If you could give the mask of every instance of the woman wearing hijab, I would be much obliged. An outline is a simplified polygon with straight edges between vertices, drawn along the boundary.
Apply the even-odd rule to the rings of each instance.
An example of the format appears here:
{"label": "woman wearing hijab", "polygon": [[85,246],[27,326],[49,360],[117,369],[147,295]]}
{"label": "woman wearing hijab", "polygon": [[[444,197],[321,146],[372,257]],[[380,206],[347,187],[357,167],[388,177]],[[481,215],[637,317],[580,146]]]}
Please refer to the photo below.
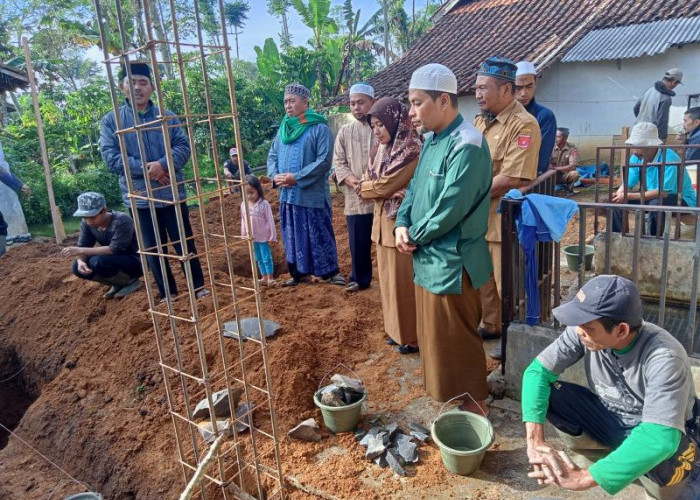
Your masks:
{"label": "woman wearing hijab", "polygon": [[370,152],[370,164],[364,180],[358,185],[358,191],[363,199],[371,199],[375,201],[372,241],[376,242],[377,263],[383,308],[385,330],[389,337],[388,344],[399,345],[398,349],[403,355],[418,352],[416,326],[412,255],[400,254],[396,248],[393,230],[397,212],[416,168],[422,146],[421,141],[410,120],[407,108],[394,98],[385,97],[380,99],[373,105],[368,114],[369,122],[377,139],[377,143]]}

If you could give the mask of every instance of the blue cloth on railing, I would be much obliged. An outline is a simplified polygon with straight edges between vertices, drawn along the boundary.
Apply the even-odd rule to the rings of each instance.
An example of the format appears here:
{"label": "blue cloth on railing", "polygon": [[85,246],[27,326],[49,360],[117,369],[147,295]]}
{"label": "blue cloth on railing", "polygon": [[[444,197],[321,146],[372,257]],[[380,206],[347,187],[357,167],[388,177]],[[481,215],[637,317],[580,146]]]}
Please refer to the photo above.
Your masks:
{"label": "blue cloth on railing", "polygon": [[[596,165],[585,165],[581,166],[575,168],[580,175],[580,179],[592,178],[596,178]],[[600,177],[609,177],[610,173],[609,165],[606,163],[600,163]]]}
{"label": "blue cloth on railing", "polygon": [[538,264],[536,256],[536,242],[560,241],[565,232],[568,222],[578,211],[578,205],[572,200],[545,195],[535,194],[523,195],[518,189],[512,189],[506,193],[503,199],[516,200],[523,200],[520,210],[514,214],[518,231],[518,237],[525,256],[525,287],[527,299],[526,321],[528,325],[533,326],[539,322],[540,300],[537,286],[538,282]]}

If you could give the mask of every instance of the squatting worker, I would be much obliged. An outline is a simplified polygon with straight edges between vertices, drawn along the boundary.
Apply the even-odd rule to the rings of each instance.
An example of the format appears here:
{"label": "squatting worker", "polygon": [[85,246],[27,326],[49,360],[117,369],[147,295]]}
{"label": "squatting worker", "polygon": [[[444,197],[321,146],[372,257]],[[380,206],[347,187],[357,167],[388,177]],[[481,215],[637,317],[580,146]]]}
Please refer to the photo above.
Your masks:
{"label": "squatting worker", "polygon": [[478,406],[467,397],[461,408],[478,413],[489,409],[485,401],[487,397],[485,356],[478,330],[481,309],[478,288],[487,281],[492,268],[485,238],[488,224],[489,195],[491,186],[491,163],[487,143],[479,131],[465,121],[457,109],[457,79],[451,70],[441,64],[428,64],[413,72],[409,87],[410,114],[413,122],[419,121],[427,133],[416,171],[398,213],[395,226],[396,247],[403,253],[413,253],[417,330],[425,389],[434,400],[443,401],[467,393],[478,402]]}
{"label": "squatting worker", "polygon": [[374,206],[372,200],[363,200],[356,192],[357,188],[368,168],[370,148],[376,142],[366,115],[374,102],[374,89],[367,83],[361,82],[351,86],[349,94],[350,110],[355,120],[343,126],[337,134],[333,155],[333,164],[337,181],[344,195],[344,212],[346,217],[352,266],[349,282],[344,290],[354,292],[368,288],[372,278],[371,241]]}
{"label": "squatting worker", "polygon": [[422,147],[420,136],[411,122],[408,109],[399,100],[389,97],[383,97],[375,102],[368,115],[377,142],[371,152],[369,169],[359,187],[361,198],[375,201],[372,239],[376,244],[377,266],[383,310],[384,330],[389,337],[387,341],[388,345],[398,345],[397,349],[402,354],[412,354],[418,352],[415,309],[415,295],[413,279],[413,255],[400,253],[397,249],[394,234],[394,226],[397,214],[406,193],[406,189],[415,172]]}
{"label": "squatting worker", "polygon": [[78,210],[72,215],[82,218],[77,246],[64,247],[61,252],[64,257],[77,257],[72,266],[72,273],[79,278],[105,284],[111,288],[102,296],[107,299],[124,297],[138,290],[141,286],[140,278],[143,274],[139,255],[134,223],[130,216],[121,212],[108,210],[103,194],[93,192],[85,192],[78,196]]}
{"label": "squatting worker", "polygon": [[[482,306],[483,311],[480,332],[484,339],[498,338],[501,332],[501,218],[497,211],[501,199],[506,192],[514,188],[518,189],[537,177],[538,155],[541,141],[540,128],[536,120],[515,98],[515,80],[517,68],[512,61],[498,57],[492,57],[483,62],[479,68],[476,83],[476,98],[481,112],[474,120],[475,127],[482,132],[488,144],[492,160],[493,170],[493,180],[491,190],[489,225],[486,237],[494,271],[488,282],[481,288]],[[501,359],[500,348],[489,354],[496,359]]]}
{"label": "squatting worker", "polygon": [[[227,180],[241,181],[241,175],[239,163],[239,155],[238,150],[235,146],[229,149],[230,158],[224,164],[224,175]],[[243,179],[251,174],[251,168],[248,161],[244,159],[243,172]],[[232,185],[229,191],[233,194],[239,191],[238,187]]]}
{"label": "squatting worker", "polygon": [[577,194],[573,188],[574,184],[580,179],[580,175],[577,170],[579,154],[576,146],[568,141],[570,131],[568,128],[561,127],[557,128],[555,144],[554,148],[549,159],[549,169],[556,171],[556,183],[564,188],[567,194]]}
{"label": "squatting worker", "polygon": [[286,259],[291,278],[283,282],[282,286],[295,286],[308,280],[310,275],[315,275],[332,284],[345,286],[346,282],[339,272],[336,242],[332,224],[331,200],[328,179],[333,150],[333,137],[324,117],[309,109],[310,91],[301,84],[295,83],[286,86],[284,94],[285,115],[268,154],[267,167],[268,175],[273,181],[273,187],[280,188],[280,220]]}
{"label": "squatting worker", "polygon": [[[627,279],[612,275],[600,275],[587,282],[572,300],[552,311],[558,321],[567,326],[563,333],[534,359],[523,375],[522,412],[526,428],[528,457],[535,470],[529,476],[570,490],[585,490],[598,485],[613,496],[638,478],[651,498],[669,500],[679,498],[688,482],[697,454],[697,426],[698,406],[688,358],[682,345],[664,329],[642,320],[642,305],[636,285]],[[544,440],[545,418],[554,426],[565,445],[574,453],[578,466],[558,453]],[[556,381],[563,371],[583,359],[588,387]]]}
{"label": "squatting worker", "polygon": [[[172,244],[176,254],[182,255],[181,236],[179,232],[176,211],[179,210],[184,224],[187,254],[197,255],[187,206],[185,202],[173,204],[172,200],[182,200],[186,198],[183,169],[190,156],[190,143],[179,122],[172,112],[165,110],[164,115],[168,116],[169,134],[166,142],[159,121],[162,112],[150,99],[154,89],[149,65],[143,62],[132,62],[130,68],[132,78],[130,87],[125,64],[119,70],[119,85],[127,100],[119,109],[119,126],[124,130],[135,126],[132,106],[135,105],[139,124],[152,122],[152,126],[142,130],[140,134],[147,157],[142,160],[136,131],[125,134],[126,159],[122,158],[117,131],[117,120],[112,110],[102,118],[100,141],[102,156],[111,171],[118,175],[125,205],[130,206],[125,167],[129,169],[135,194],[148,196],[147,183],[151,186],[151,196],[158,201],[154,202],[156,221],[152,219],[148,201],[137,198],[136,203],[143,243],[146,251],[166,253],[168,239]],[[160,258],[155,255],[148,255],[147,262],[157,286],[162,302],[167,299],[166,286],[161,270]],[[196,298],[201,298],[211,293],[204,287],[202,267],[198,258],[189,259]],[[164,257],[168,290],[172,298],[179,293],[169,265],[169,259]],[[168,175],[167,146],[171,150],[174,170],[176,174],[175,185]],[[157,249],[156,229],[159,233],[162,247]],[[186,265],[183,261],[181,265],[184,274]],[[134,93],[131,97],[131,85]]]}
{"label": "squatting worker", "polygon": [[541,140],[537,173],[541,174],[547,171],[549,167],[549,159],[555,144],[555,138],[557,130],[557,125],[556,118],[553,112],[548,108],[536,101],[535,96],[537,85],[537,71],[534,64],[529,61],[521,61],[516,64],[517,68],[515,81],[516,95],[516,100],[525,107],[528,112],[535,117],[539,125],[541,136]]}

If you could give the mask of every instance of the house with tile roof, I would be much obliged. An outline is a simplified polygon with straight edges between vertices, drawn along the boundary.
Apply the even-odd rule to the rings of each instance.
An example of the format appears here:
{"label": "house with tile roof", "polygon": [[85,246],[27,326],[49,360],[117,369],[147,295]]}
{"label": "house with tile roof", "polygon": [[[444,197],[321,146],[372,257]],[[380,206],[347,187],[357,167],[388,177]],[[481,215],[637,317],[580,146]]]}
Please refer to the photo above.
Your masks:
{"label": "house with tile roof", "polygon": [[[536,98],[554,111],[559,125],[570,128],[572,141],[580,146],[583,161],[593,159],[596,145],[610,145],[623,127],[632,125],[635,119],[632,109],[638,97],[670,68],[677,67],[684,71],[684,85],[677,87],[670,119],[671,130],[680,124],[690,97],[700,93],[700,1],[682,0],[447,0],[434,17],[435,25],[403,57],[369,79],[378,96],[390,95],[405,100],[411,73],[421,65],[432,62],[442,63],[454,70],[459,82],[460,109],[467,118],[479,112],[473,95],[477,68],[480,62],[492,55],[507,57],[515,61],[528,60],[536,65],[540,79]],[[697,97],[692,105],[700,105]]]}

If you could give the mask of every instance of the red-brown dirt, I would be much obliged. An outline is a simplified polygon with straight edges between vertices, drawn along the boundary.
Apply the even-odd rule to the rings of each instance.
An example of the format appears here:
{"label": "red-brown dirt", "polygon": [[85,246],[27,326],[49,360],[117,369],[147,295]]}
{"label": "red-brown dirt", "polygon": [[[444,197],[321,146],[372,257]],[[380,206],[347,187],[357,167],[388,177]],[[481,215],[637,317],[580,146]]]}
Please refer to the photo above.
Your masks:
{"label": "red-brown dirt", "polygon": [[[33,401],[14,432],[74,477],[109,499],[176,499],[185,484],[175,445],[147,298],[143,290],[120,301],[102,299],[103,286],[71,277],[68,262],[60,257],[60,247],[48,240],[13,249],[0,262],[0,354],[13,350],[19,368],[25,367],[15,382]],[[285,433],[302,419],[313,416],[322,421],[311,399],[321,377],[341,362],[359,371],[374,401],[383,401],[399,407],[423,395],[420,387],[400,396],[398,382],[389,375],[398,355],[385,346],[379,290],[376,280],[371,290],[348,296],[341,287],[321,283],[263,290],[263,315],[282,324],[285,330],[269,343],[269,362],[280,432],[283,470],[314,474],[315,464],[306,460],[325,447],[328,439],[318,444],[290,442]],[[87,488],[74,483],[13,436],[0,452],[0,499],[35,499],[60,498]],[[365,469],[360,449],[349,435],[330,438],[332,443],[350,448],[359,460],[330,460],[324,469],[329,478],[328,488],[341,498],[368,498],[356,480],[360,469]],[[341,196],[334,196],[334,219],[341,271],[347,277],[350,261]],[[420,481],[429,486],[439,484],[444,474],[436,449],[422,455],[424,463]],[[230,214],[232,228],[239,227],[238,200],[230,197],[224,201],[225,214]],[[235,250],[236,272],[249,276],[249,259],[244,249]],[[210,233],[216,229],[217,202],[213,200],[206,210]],[[252,366],[251,379],[258,384],[265,382],[261,363]],[[283,250],[279,244],[274,252],[278,272],[283,272]],[[377,468],[378,477],[387,476],[387,495],[391,496],[391,473]],[[0,381],[16,372],[8,366],[0,371]],[[194,228],[202,227],[195,210],[191,211]],[[310,498],[304,493],[291,489],[291,498]],[[203,313],[214,311],[210,300],[202,305]],[[215,273],[226,271],[218,263],[214,263]],[[373,352],[376,356],[370,366],[365,363]],[[252,305],[242,307],[245,314],[253,311]],[[187,363],[199,363],[193,354]],[[182,288],[180,271],[174,270]],[[273,212],[278,212],[273,195]]]}

